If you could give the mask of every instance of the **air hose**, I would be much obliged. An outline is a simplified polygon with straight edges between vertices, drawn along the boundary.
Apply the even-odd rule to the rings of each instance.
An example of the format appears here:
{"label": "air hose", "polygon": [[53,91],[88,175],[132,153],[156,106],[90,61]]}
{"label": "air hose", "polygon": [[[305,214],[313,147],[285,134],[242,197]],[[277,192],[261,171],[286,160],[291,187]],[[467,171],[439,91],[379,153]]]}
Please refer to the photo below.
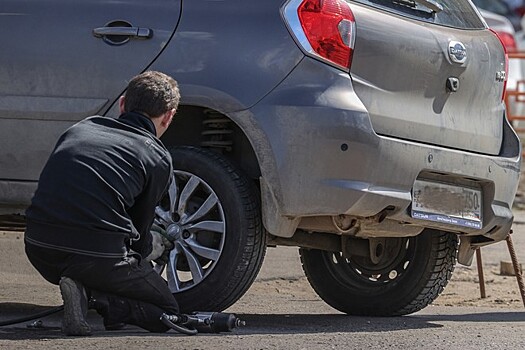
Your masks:
{"label": "air hose", "polygon": [[[160,321],[170,328],[180,333],[188,335],[194,335],[198,333],[213,333],[228,332],[239,326],[244,326],[246,322],[242,321],[233,314],[214,312],[197,312],[190,314],[171,315],[161,314]],[[4,321],[0,321],[0,327],[24,322],[48,316],[61,311],[65,308],[63,304],[44,311],[30,315]]]}
{"label": "air hose", "polygon": [[44,311],[34,314],[4,321],[0,321],[0,327],[15,324],[32,320],[43,317],[62,311],[64,307],[63,305],[60,305]]}

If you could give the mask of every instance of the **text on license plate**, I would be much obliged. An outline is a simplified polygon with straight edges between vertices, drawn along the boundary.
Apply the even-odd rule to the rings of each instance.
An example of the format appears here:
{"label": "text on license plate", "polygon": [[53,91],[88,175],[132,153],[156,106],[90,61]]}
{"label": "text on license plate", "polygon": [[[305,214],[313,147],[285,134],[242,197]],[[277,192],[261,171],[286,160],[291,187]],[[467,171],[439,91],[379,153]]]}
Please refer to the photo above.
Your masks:
{"label": "text on license plate", "polygon": [[482,194],[481,190],[477,189],[421,180],[416,180],[413,187],[411,215],[414,218],[478,229],[482,229]]}

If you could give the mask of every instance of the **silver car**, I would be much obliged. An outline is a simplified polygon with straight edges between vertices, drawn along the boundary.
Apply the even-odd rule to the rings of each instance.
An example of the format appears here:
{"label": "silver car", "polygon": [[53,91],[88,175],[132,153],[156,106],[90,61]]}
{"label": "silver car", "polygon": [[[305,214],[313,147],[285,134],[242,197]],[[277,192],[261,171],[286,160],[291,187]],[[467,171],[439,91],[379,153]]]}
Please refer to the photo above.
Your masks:
{"label": "silver car", "polygon": [[175,121],[162,140],[172,150],[175,180],[157,210],[157,223],[165,227],[175,245],[167,265],[154,266],[166,279],[184,311],[225,309],[240,298],[256,277],[267,246],[285,245],[298,246],[305,273],[316,292],[331,306],[351,315],[400,315],[418,311],[433,301],[446,285],[457,262],[470,265],[475,248],[505,239],[513,223],[512,205],[520,173],[521,145],[505,115],[506,56],[501,42],[468,0],[390,0],[168,1],[6,0],[2,2],[0,72],[0,202],[5,221],[25,212],[35,189],[40,172],[60,133],[79,120],[94,114],[116,117],[116,102],[131,76],[148,69],[163,71],[178,79],[183,99]]}

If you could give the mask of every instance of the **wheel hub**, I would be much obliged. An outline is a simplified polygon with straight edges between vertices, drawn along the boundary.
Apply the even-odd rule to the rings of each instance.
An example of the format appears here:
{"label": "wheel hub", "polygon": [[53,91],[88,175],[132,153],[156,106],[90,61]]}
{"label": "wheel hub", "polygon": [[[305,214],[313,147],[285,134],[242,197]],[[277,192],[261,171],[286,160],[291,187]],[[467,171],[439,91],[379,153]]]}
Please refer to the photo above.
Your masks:
{"label": "wheel hub", "polygon": [[196,175],[175,169],[173,178],[163,203],[156,208],[156,223],[160,226],[165,227],[168,239],[174,243],[174,247],[170,254],[168,263],[164,265],[159,265],[154,268],[161,275],[165,269],[169,288],[174,293],[189,289],[199,284],[214,268],[223,250],[226,230],[226,226],[222,204],[213,190],[205,181]]}
{"label": "wheel hub", "polygon": [[359,277],[368,282],[383,283],[389,282],[400,277],[404,273],[413,257],[413,244],[409,244],[410,240],[401,238],[382,238],[378,239],[370,239],[369,244],[369,256],[363,257],[357,256],[353,256],[348,259],[342,260],[344,258],[340,257],[341,263],[341,267],[345,265],[356,273]]}
{"label": "wheel hub", "polygon": [[178,224],[174,223],[168,226],[166,231],[168,236],[171,241],[174,241],[180,239],[180,237],[182,230],[180,226]]}

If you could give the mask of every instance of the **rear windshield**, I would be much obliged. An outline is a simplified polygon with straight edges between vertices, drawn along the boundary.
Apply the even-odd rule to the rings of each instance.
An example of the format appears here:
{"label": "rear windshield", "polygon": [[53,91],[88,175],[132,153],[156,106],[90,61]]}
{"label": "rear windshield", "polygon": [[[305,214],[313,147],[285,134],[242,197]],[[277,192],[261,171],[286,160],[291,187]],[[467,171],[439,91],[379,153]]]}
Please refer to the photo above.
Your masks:
{"label": "rear windshield", "polygon": [[429,1],[439,5],[443,10],[439,11],[432,10],[433,4],[428,5],[427,0],[350,0],[360,3],[419,20],[435,24],[462,29],[481,29],[485,28],[484,22],[480,18],[475,10],[468,0],[431,0]]}

